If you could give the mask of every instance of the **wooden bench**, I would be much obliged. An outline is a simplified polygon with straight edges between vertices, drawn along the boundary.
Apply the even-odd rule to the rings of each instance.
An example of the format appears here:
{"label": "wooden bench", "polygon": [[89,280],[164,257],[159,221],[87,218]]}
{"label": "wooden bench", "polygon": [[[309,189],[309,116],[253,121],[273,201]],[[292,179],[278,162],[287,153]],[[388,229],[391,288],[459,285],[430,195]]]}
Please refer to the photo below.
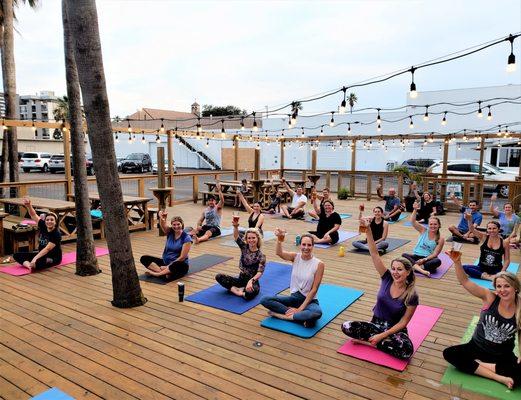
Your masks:
{"label": "wooden bench", "polygon": [[155,217],[157,216],[159,209],[156,207],[148,207],[147,211],[148,213],[148,224],[147,229],[151,231],[156,224],[155,221]]}
{"label": "wooden bench", "polygon": [[14,253],[19,252],[21,248],[27,247],[29,251],[33,251],[37,249],[36,242],[36,238],[38,231],[36,225],[31,225],[29,229],[21,231],[14,230],[14,226],[20,222],[11,221],[4,218],[3,224],[4,244],[5,254],[10,254]]}

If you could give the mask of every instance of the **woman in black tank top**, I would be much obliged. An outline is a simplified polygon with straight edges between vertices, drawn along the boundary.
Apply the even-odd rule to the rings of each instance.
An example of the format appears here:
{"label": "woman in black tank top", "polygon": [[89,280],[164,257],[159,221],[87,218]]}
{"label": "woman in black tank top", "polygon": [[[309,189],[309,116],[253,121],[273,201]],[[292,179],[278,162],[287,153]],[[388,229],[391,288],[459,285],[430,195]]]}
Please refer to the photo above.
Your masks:
{"label": "woman in black tank top", "polygon": [[[457,278],[461,285],[471,294],[482,300],[482,311],[471,340],[467,343],[446,348],[443,353],[444,358],[462,372],[469,374],[473,374],[496,381],[511,389],[521,384],[521,364],[514,353],[515,337],[521,342],[521,282],[515,275],[509,272],[498,272],[493,280],[494,292],[476,284],[469,279],[461,264],[461,253],[453,258]],[[516,393],[521,391],[521,389],[515,389]]]}
{"label": "woman in black tank top", "polygon": [[[385,252],[389,245],[386,240],[388,233],[389,226],[388,222],[383,219],[383,210],[379,205],[373,209],[373,217],[370,224],[371,229],[377,248],[379,252]],[[354,241],[352,244],[356,249],[364,251],[370,251],[367,245],[367,241],[365,238],[364,240]],[[359,219],[363,218],[364,205],[362,203],[359,207],[360,210],[359,215]]]}
{"label": "woman in black tank top", "polygon": [[470,231],[483,242],[480,247],[480,255],[478,265],[464,265],[463,269],[470,277],[480,279],[492,280],[496,274],[507,269],[510,263],[510,245],[508,239],[503,240],[499,232],[500,226],[497,221],[488,221],[486,233],[476,230],[470,220],[469,222]]}
{"label": "woman in black tank top", "polygon": [[264,221],[264,217],[260,203],[256,202],[251,206],[248,203],[241,192],[237,190],[237,194],[241,202],[246,210],[250,215],[248,219],[248,228],[257,228],[262,236],[263,234],[262,228]]}

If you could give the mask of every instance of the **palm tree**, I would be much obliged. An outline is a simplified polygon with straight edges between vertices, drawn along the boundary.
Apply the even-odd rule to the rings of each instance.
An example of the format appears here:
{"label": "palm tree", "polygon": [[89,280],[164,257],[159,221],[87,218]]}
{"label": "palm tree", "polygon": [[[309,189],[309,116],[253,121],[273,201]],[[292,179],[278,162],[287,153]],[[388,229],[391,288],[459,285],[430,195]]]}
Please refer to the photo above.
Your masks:
{"label": "palm tree", "polygon": [[82,276],[94,275],[101,272],[98,266],[95,250],[89,199],[86,165],[85,148],[83,133],[83,122],[80,87],[78,75],[70,33],[65,2],[62,0],[62,15],[64,38],[64,46],[67,92],[68,96],[63,96],[58,102],[58,106],[54,111],[54,119],[59,120],[70,119],[70,127],[72,158],[74,179],[74,187],[76,210],[77,238],[76,253],[76,274]]}
{"label": "palm tree", "polygon": [[301,111],[303,108],[303,106],[301,102],[299,101],[294,101],[296,102],[292,102],[292,108],[291,112],[293,116],[293,114],[298,114],[298,111]]}
{"label": "palm tree", "polygon": [[348,97],[347,100],[350,107],[350,112],[352,115],[353,108],[355,104],[356,102],[357,104],[358,99],[355,93],[351,92]]}
{"label": "palm tree", "polygon": [[97,175],[97,183],[106,223],[106,234],[109,251],[112,274],[113,297],[112,304],[117,307],[127,308],[142,305],[147,301],[142,292],[135,267],[128,227],[128,222],[123,201],[122,191],[117,169],[108,98],[106,88],[95,0],[66,0],[67,15],[82,94],[89,130],[89,139]]}

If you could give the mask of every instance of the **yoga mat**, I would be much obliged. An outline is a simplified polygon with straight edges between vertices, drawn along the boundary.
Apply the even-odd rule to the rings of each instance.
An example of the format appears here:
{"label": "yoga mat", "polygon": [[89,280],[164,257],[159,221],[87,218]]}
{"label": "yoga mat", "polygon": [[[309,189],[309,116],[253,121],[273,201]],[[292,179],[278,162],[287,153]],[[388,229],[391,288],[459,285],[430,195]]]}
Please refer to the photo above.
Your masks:
{"label": "yoga mat", "polygon": [[[24,267],[18,264],[15,264],[0,268],[0,272],[15,276],[21,276],[31,274],[31,271]],[[62,262],[54,267],[56,267],[71,264],[76,262],[76,251],[62,254]],[[99,247],[96,247],[95,252],[97,257],[102,256],[109,254],[108,249]],[[35,271],[36,272],[40,272],[50,269],[48,268],[44,269]]]}
{"label": "yoga mat", "polygon": [[[409,360],[401,360],[372,347],[361,344],[355,344],[349,339],[344,345],[337,350],[337,352],[400,371],[404,370],[409,362]],[[407,327],[409,335],[414,347],[414,352],[418,349],[425,338],[434,326],[444,310],[439,308],[422,305],[419,305]]]}
{"label": "yoga mat", "polygon": [[[274,233],[271,231],[264,231],[263,242],[265,242],[273,239],[276,237]],[[232,247],[238,247],[236,241],[234,240],[227,240],[222,243],[223,246]]]}
{"label": "yoga mat", "polygon": [[259,281],[260,287],[260,292],[256,297],[248,301],[229,292],[219,284],[217,284],[186,297],[186,300],[196,303],[238,314],[242,314],[259,304],[263,296],[273,296],[289,287],[292,268],[290,264],[285,264],[273,262],[267,262],[265,270]]}
{"label": "yoga mat", "polygon": [[[495,381],[474,375],[467,374],[457,370],[456,368],[449,364],[442,378],[441,383],[449,385],[452,384],[460,385],[463,389],[488,396],[506,400],[519,400],[521,396],[521,389],[519,388],[513,391],[509,390],[506,386]],[[460,343],[467,343],[471,338],[479,320],[479,316],[474,316],[463,337]],[[519,350],[516,345],[515,353],[519,355]]]}
{"label": "yoga mat", "polygon": [[[410,242],[410,240],[401,239],[397,238],[387,238],[386,241],[389,245],[387,249],[386,248],[386,253],[388,253]],[[369,251],[364,250],[355,248],[349,250],[350,253],[354,253],[365,254],[369,255]]]}
{"label": "yoga mat", "polygon": [[74,400],[74,398],[63,392],[59,389],[55,387],[52,388],[47,390],[33,397],[31,397],[31,400]]}
{"label": "yoga mat", "polygon": [[[403,226],[411,227],[413,226],[411,221],[408,221],[404,223]],[[420,223],[423,227],[428,228],[428,224],[424,223]]]}
{"label": "yoga mat", "polygon": [[101,219],[103,216],[102,211],[97,209],[96,210],[92,210],[90,211],[91,217],[97,218]]}
{"label": "yoga mat", "polygon": [[[305,217],[305,222],[311,223],[318,224],[319,219],[310,218],[309,215],[306,219]],[[339,213],[341,219],[345,219],[353,217],[352,216],[352,214],[346,213]]]}
{"label": "yoga mat", "polygon": [[[441,279],[453,264],[453,262],[447,254],[443,252],[441,252],[438,256],[438,258],[442,261],[441,265],[437,268],[435,272],[430,274],[429,278],[436,279]],[[416,276],[426,277],[426,276],[418,272],[415,272]]]}
{"label": "yoga mat", "polygon": [[328,284],[321,284],[318,291],[318,300],[323,313],[321,318],[317,321],[315,326],[311,328],[305,328],[302,324],[292,321],[281,320],[273,317],[269,317],[261,321],[261,326],[304,338],[311,338],[346,308],[363,295],[363,291],[356,289]]}
{"label": "yoga mat", "polygon": [[25,219],[20,222],[21,224],[32,225],[37,225],[37,222],[31,219]]}
{"label": "yoga mat", "polygon": [[350,239],[359,235],[359,233],[357,232],[353,232],[341,230],[338,231],[339,235],[339,239],[337,243],[333,245],[329,244],[316,244],[315,247],[318,248],[328,248],[342,243]]}
{"label": "yoga mat", "polygon": [[[234,257],[230,257],[210,254],[203,254],[203,255],[192,258],[189,259],[189,270],[187,274],[188,275],[204,270],[211,267],[229,260]],[[139,280],[148,282],[153,283],[164,285],[171,282],[163,278],[150,275],[144,273],[139,275]]]}
{"label": "yoga mat", "polygon": [[389,224],[393,224],[398,222],[406,218],[408,218],[408,213],[404,212],[402,212],[399,217],[398,220],[394,221],[387,220],[387,221]]}
{"label": "yoga mat", "polygon": [[[469,277],[470,280],[478,285],[486,288],[492,290],[494,290],[493,283],[492,281],[484,280],[485,279],[471,278]],[[519,267],[519,263],[512,263],[512,261],[507,269],[508,272],[512,272],[513,274],[517,274]],[[477,265],[479,261],[479,259],[474,261],[474,265]]]}

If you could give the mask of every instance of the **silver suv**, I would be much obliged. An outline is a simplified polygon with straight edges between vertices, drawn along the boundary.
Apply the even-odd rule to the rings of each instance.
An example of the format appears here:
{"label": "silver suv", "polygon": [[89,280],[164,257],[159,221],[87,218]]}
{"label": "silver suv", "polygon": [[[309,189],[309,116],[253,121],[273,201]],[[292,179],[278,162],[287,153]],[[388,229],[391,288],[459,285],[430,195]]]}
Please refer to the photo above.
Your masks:
{"label": "silver suv", "polygon": [[20,162],[20,166],[24,172],[29,172],[34,169],[39,170],[43,172],[48,172],[51,158],[51,154],[42,152],[25,152],[21,158]]}

